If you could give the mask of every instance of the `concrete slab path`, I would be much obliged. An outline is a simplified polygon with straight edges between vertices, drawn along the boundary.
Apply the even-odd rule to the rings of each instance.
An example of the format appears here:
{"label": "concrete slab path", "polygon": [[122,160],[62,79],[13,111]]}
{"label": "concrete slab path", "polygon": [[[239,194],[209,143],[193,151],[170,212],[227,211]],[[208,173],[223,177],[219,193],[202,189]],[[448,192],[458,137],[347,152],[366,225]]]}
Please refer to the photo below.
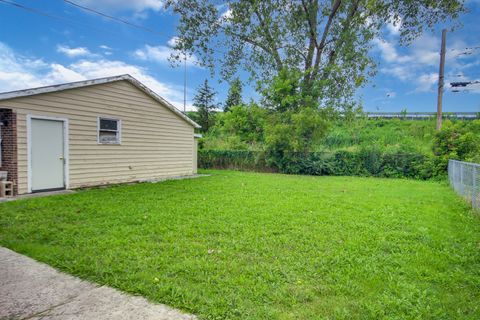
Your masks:
{"label": "concrete slab path", "polygon": [[8,319],[57,320],[63,319],[72,320],[94,319],[103,320],[123,319],[167,320],[192,320],[197,318],[180,312],[164,305],[152,303],[141,297],[128,295],[110,287],[100,286],[60,272],[49,266],[0,246],[0,319],[4,320]]}

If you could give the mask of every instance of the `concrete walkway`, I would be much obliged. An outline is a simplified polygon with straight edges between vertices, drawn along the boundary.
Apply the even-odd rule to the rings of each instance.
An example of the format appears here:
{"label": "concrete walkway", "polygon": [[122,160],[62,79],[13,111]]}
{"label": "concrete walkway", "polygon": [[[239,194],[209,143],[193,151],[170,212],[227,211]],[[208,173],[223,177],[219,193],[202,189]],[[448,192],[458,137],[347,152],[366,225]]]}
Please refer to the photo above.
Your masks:
{"label": "concrete walkway", "polygon": [[181,313],[164,305],[151,303],[143,298],[122,293],[115,289],[108,287],[96,285],[62,273],[49,266],[0,246],[0,319],[30,319],[34,320],[45,319],[51,320],[56,319],[96,319],[100,320],[107,319],[115,319],[177,320],[197,319],[193,316]]}

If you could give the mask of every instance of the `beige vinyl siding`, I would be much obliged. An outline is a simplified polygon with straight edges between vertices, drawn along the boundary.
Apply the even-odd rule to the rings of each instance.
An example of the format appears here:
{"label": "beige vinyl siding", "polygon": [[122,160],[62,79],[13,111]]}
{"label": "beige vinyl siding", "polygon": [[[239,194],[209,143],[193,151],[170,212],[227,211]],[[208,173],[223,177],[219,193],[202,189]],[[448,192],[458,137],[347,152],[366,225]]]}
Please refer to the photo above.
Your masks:
{"label": "beige vinyl siding", "polygon": [[198,160],[197,155],[198,157],[198,140],[196,139],[194,140],[193,157],[193,173],[196,174],[197,172]]}
{"label": "beige vinyl siding", "polygon": [[[2,106],[13,108],[17,114],[18,165],[19,193],[26,193],[28,176],[27,131],[27,115],[65,118],[69,119],[69,176],[70,188],[152,179],[173,176],[194,174],[194,158],[192,154],[194,147],[193,126],[127,81],[117,81],[109,83],[48,93],[2,101]],[[97,120],[99,116],[121,120],[121,145],[97,144]]]}

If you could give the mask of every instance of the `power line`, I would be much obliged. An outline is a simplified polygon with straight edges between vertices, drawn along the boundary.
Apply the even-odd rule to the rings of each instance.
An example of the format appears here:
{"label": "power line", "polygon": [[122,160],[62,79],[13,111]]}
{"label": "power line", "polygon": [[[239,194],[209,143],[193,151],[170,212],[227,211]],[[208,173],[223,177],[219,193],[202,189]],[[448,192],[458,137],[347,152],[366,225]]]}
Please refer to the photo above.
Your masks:
{"label": "power line", "polygon": [[[475,50],[476,50],[480,49],[480,46],[473,46],[471,47],[467,47],[463,49],[460,50],[466,50],[455,55],[455,57],[461,56],[464,55],[471,55],[475,54]],[[451,51],[461,51],[458,49],[452,48]]]}
{"label": "power line", "polygon": [[26,11],[37,14],[47,17],[59,20],[65,20],[65,18],[63,17],[52,15],[48,13],[44,12],[34,8],[28,7],[18,3],[10,1],[4,0],[0,0],[0,2],[11,5]]}
{"label": "power line", "polygon": [[[478,74],[473,74],[475,75],[470,74],[466,75],[467,74],[457,74],[451,73],[444,76],[451,78],[461,78],[469,80],[467,79],[472,78],[480,78],[480,75]],[[464,81],[461,79],[457,80],[460,81]]]}
{"label": "power line", "polygon": [[469,81],[451,82],[450,84],[451,92],[455,93],[459,93],[460,92],[465,93],[472,92],[473,90],[468,88],[468,86],[474,85],[476,84],[480,84],[480,81],[478,80],[474,80],[476,81]]}
{"label": "power line", "polygon": [[456,88],[451,90],[450,91],[450,92],[455,93],[465,93],[465,94],[474,92],[478,92],[478,91],[470,89],[463,89],[461,90]]}
{"label": "power line", "polygon": [[28,12],[56,20],[66,23],[73,26],[80,26],[85,28],[109,33],[120,38],[124,38],[125,36],[110,30],[96,27],[71,19],[61,16],[54,15],[41,10],[20,4],[16,2],[5,0],[0,0],[0,2],[10,5],[14,7]]}
{"label": "power line", "polygon": [[[126,25],[135,28],[151,33],[155,35],[166,36],[166,35],[150,28],[144,26],[129,22],[129,21],[112,16],[99,11],[92,8],[87,7],[68,0],[64,0],[64,2],[79,8],[86,11],[91,12],[98,15],[109,19]],[[186,99],[187,91],[187,55],[185,51],[184,53],[184,91],[183,112],[186,113],[186,107],[187,97]]]}
{"label": "power line", "polygon": [[144,26],[129,22],[129,21],[112,16],[96,10],[76,3],[68,0],[64,0],[64,2],[79,8],[83,10],[91,12],[101,16],[124,24],[135,28],[143,30],[156,35],[166,36],[166,34],[157,31]]}
{"label": "power line", "polygon": [[[99,30],[103,32],[108,32],[123,38],[125,37],[109,30],[103,29],[93,27],[71,19],[61,16],[57,16],[43,11],[38,9],[23,5],[19,3],[7,0],[0,0],[0,2],[28,12],[64,22],[71,24],[72,22],[81,25],[90,29],[94,29]],[[158,35],[162,35],[162,34],[146,27],[140,26],[121,19],[116,18],[102,13],[89,8],[78,5],[70,1],[65,0],[65,2],[83,9],[94,12],[100,15],[125,24],[131,27],[133,27]],[[186,98],[184,104],[184,110],[186,107]],[[186,87],[184,90],[186,96]],[[185,62],[185,69],[186,67],[186,60]],[[186,78],[185,83],[186,85]]]}
{"label": "power line", "polygon": [[465,87],[469,85],[475,84],[479,84],[480,82],[479,80],[474,80],[476,81],[466,81],[456,82],[452,82],[450,83],[451,87]]}
{"label": "power line", "polygon": [[[125,37],[108,29],[104,29],[90,26],[92,25],[82,23],[78,21],[61,16],[54,15],[41,10],[20,4],[19,3],[7,0],[0,0],[0,2],[13,6],[26,11],[53,19],[67,22],[67,23],[80,25],[86,28],[95,29],[100,31],[107,32],[120,37]],[[165,34],[147,27],[129,22],[129,21],[112,16],[91,8],[84,6],[78,4],[74,2],[67,0],[63,1],[71,5],[79,8],[83,10],[88,11],[109,19],[119,22],[128,26],[133,27],[140,30],[146,31],[152,34],[163,36],[168,36]],[[224,55],[227,53],[211,48],[212,51]]]}
{"label": "power line", "polygon": [[[166,36],[166,34],[160,32],[144,26],[137,24],[131,22],[123,19],[112,16],[94,9],[79,4],[68,0],[64,0],[64,2],[71,5],[86,11],[91,12],[98,15],[134,28],[148,32],[155,35]],[[118,36],[120,34],[116,34],[110,30],[97,28],[91,26],[62,16],[58,16],[30,7],[12,1],[4,0],[0,0],[0,2],[4,3],[29,12],[47,17],[53,19],[63,21],[69,23],[76,23],[85,27],[111,33]],[[186,86],[186,53],[184,53],[184,71],[185,75],[184,84]],[[212,51],[224,55],[225,53],[221,51],[211,48]],[[184,97],[184,110],[187,98],[186,97]],[[184,89],[184,96],[186,95],[186,87]],[[124,37],[121,34],[120,37]]]}
{"label": "power line", "polygon": [[[124,24],[128,26],[143,30],[156,35],[167,36],[166,34],[141,25],[136,24],[123,19],[118,18],[99,11],[95,9],[81,5],[69,0],[64,0],[64,2],[79,8],[83,10],[88,11],[101,16]],[[224,55],[226,53],[212,48],[210,49],[214,52],[216,52]]]}
{"label": "power line", "polygon": [[473,46],[471,47],[466,47],[462,49],[453,48],[449,50],[451,51],[462,50],[476,50],[480,49],[480,46]]}

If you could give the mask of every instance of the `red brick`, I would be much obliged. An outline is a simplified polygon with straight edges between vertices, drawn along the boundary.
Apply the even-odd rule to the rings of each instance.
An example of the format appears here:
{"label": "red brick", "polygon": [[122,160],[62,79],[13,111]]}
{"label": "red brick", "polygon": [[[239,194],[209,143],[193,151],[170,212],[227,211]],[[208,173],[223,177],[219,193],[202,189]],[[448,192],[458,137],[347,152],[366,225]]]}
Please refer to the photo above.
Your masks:
{"label": "red brick", "polygon": [[6,120],[7,124],[6,126],[0,126],[1,133],[2,139],[2,159],[0,167],[0,171],[8,171],[8,180],[14,182],[14,194],[16,195],[18,192],[18,173],[17,150],[17,118],[16,113],[9,109],[0,109],[0,119]]}

